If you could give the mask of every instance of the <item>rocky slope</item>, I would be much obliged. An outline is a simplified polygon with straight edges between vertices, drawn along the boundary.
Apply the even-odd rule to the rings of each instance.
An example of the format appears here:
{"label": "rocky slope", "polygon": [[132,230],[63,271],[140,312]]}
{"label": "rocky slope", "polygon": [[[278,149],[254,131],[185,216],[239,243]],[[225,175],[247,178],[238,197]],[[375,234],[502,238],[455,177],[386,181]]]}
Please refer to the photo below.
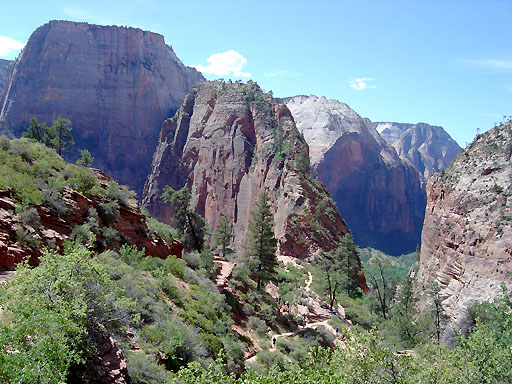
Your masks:
{"label": "rocky slope", "polygon": [[268,192],[274,212],[275,235],[279,242],[279,253],[304,259],[322,247],[327,250],[334,248],[338,238],[347,232],[346,227],[324,186],[309,175],[308,146],[297,130],[292,115],[286,106],[278,103],[251,81],[246,84],[236,83],[225,83],[216,81],[198,85],[189,94],[175,116],[164,123],[153,160],[151,171],[144,189],[143,204],[153,216],[165,221],[169,220],[171,214],[170,207],[164,204],[159,197],[165,184],[177,189],[186,185],[192,195],[192,204],[196,211],[205,217],[210,228],[215,229],[222,214],[226,214],[234,222],[235,244],[242,254],[240,246],[245,243],[250,213],[259,194],[264,190]]}
{"label": "rocky slope", "polygon": [[409,164],[404,162],[397,156],[396,151],[383,140],[368,119],[363,119],[347,105],[338,101],[314,96],[297,96],[284,100],[292,113],[298,128],[303,134],[311,149],[312,166],[321,182],[325,183],[354,236],[356,243],[361,246],[369,246],[383,250],[387,253],[396,255],[413,251],[419,242],[424,213],[425,197],[416,170]]}
{"label": "rocky slope", "polygon": [[511,162],[512,148],[512,123],[508,122],[477,137],[464,151],[460,153],[447,169],[439,174],[434,174],[429,180],[427,186],[427,204],[425,221],[422,236],[422,242],[417,292],[422,292],[428,283],[435,282],[439,284],[444,301],[444,306],[452,321],[459,322],[464,319],[465,310],[471,302],[489,300],[501,294],[501,284],[505,283],[512,289],[512,166]]}
{"label": "rocky slope", "polygon": [[3,93],[5,84],[7,81],[8,76],[10,71],[10,69],[14,62],[9,60],[0,59],[0,99]]}
{"label": "rocky slope", "polygon": [[431,174],[447,167],[456,155],[461,151],[460,147],[442,127],[438,126],[432,126],[425,123],[409,124],[390,122],[375,122],[374,127],[387,142],[394,147],[400,157],[404,160],[410,162],[418,171],[424,182],[428,179]]}
{"label": "rocky slope", "polygon": [[[62,159],[42,145],[31,143],[26,140],[14,140],[10,142],[4,137],[0,137],[0,270],[12,270],[20,261],[29,260],[30,265],[36,265],[44,247],[62,250],[65,240],[80,238],[84,241],[94,233],[94,247],[100,251],[109,248],[116,248],[125,243],[144,249],[146,255],[162,258],[172,254],[181,257],[183,246],[176,240],[169,244],[153,230],[148,227],[147,219],[136,202],[129,199],[125,189],[121,188],[102,172],[72,165],[64,165]],[[81,191],[75,190],[73,186],[80,187]]]}
{"label": "rocky slope", "polygon": [[93,25],[63,21],[52,21],[39,28],[33,33],[14,66],[1,105],[0,125],[3,131],[19,136],[26,128],[30,117],[35,116],[41,121],[51,123],[59,114],[72,120],[73,135],[78,148],[90,150],[95,159],[94,166],[107,172],[117,181],[130,187],[140,193],[148,172],[162,122],[173,114],[192,85],[204,77],[194,69],[184,66],[161,35],[132,28]]}

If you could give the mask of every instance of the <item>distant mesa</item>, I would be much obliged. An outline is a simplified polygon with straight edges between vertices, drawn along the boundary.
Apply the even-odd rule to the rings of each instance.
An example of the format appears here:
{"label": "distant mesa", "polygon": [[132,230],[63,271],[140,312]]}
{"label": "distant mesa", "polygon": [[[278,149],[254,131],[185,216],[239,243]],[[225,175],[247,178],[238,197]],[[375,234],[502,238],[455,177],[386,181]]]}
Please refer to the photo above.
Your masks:
{"label": "distant mesa", "polygon": [[174,114],[190,88],[198,81],[204,81],[203,76],[194,69],[183,65],[170,46],[166,45],[162,35],[133,28],[95,25],[65,21],[51,21],[34,32],[12,68],[0,106],[0,131],[18,137],[26,128],[31,116],[35,116],[41,121],[50,123],[59,115],[71,119],[77,148],[88,149],[95,159],[94,166],[103,170],[119,182],[126,185],[140,193],[148,172],[162,122]]}
{"label": "distant mesa", "polygon": [[401,159],[393,148],[378,133],[370,120],[361,117],[345,103],[312,95],[310,96],[299,96],[283,99],[291,112],[299,129],[310,147],[312,168],[321,182],[325,183],[354,237],[356,243],[362,247],[370,246],[394,255],[414,251],[419,243],[425,208],[425,193],[421,186],[419,175],[410,163]]}

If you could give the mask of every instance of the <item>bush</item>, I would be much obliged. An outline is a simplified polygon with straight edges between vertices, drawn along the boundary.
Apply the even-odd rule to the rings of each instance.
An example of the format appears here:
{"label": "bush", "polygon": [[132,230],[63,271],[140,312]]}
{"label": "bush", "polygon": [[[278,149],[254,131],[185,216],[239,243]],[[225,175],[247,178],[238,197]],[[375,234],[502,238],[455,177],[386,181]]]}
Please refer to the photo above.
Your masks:
{"label": "bush", "polygon": [[107,202],[103,202],[98,206],[99,212],[98,212],[100,216],[107,225],[110,225],[114,223],[118,220],[119,214],[119,204],[115,201],[109,201]]}
{"label": "bush", "polygon": [[264,367],[269,368],[275,365],[281,368],[284,368],[286,364],[286,361],[284,357],[280,352],[276,351],[272,352],[268,351],[260,351],[257,355],[257,361],[264,366]]}
{"label": "bush", "polygon": [[249,329],[253,330],[260,336],[266,335],[267,331],[268,333],[268,328],[264,320],[261,319],[257,317],[249,317],[247,324],[248,324]]}
{"label": "bush", "polygon": [[164,369],[165,368],[154,359],[142,351],[129,351],[126,353],[127,361],[127,367],[130,377],[134,383],[147,384],[161,384],[170,380],[170,373]]}
{"label": "bush", "polygon": [[183,259],[191,269],[197,270],[202,264],[201,255],[197,252],[189,252],[191,253],[186,253],[183,255]]}
{"label": "bush", "polygon": [[20,205],[16,205],[16,220],[20,223],[27,227],[31,227],[35,230],[41,230],[40,218],[39,214],[35,208]]}
{"label": "bush", "polygon": [[114,247],[119,244],[119,243],[121,239],[119,234],[116,229],[115,229],[111,227],[103,227],[101,230],[101,235],[103,238],[104,242],[107,247]]}

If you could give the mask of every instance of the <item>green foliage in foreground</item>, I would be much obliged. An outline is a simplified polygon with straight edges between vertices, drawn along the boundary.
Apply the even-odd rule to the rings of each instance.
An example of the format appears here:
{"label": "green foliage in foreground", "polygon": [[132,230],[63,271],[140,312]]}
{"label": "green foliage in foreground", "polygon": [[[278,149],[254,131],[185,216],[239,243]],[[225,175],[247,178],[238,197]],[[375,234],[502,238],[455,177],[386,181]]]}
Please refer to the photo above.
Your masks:
{"label": "green foliage in foreground", "polygon": [[61,198],[63,189],[68,187],[87,196],[105,194],[93,172],[89,169],[68,163],[52,149],[42,144],[32,142],[27,139],[8,140],[5,136],[0,136],[0,190],[8,190],[12,192],[12,197],[24,205],[45,205],[51,208],[55,205],[57,200]]}
{"label": "green foliage in foreground", "polygon": [[329,349],[317,348],[311,349],[304,361],[281,366],[276,365],[264,372],[250,369],[237,378],[230,374],[225,374],[222,357],[206,369],[194,363],[182,369],[170,383],[191,384],[258,384],[287,383],[308,384],[359,383],[364,384],[399,383],[458,383],[462,384],[477,383],[510,383],[512,379],[512,347],[500,347],[495,333],[484,325],[479,325],[467,339],[461,339],[459,345],[453,350],[442,347],[428,347],[420,351],[417,356],[393,353],[372,331],[348,331],[345,346],[333,352]]}

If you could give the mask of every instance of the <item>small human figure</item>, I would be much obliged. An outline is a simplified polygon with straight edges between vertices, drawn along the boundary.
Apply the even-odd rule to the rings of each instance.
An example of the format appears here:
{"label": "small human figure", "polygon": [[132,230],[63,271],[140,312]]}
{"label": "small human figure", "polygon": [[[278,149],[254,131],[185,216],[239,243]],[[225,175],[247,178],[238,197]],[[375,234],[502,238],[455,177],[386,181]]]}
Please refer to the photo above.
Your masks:
{"label": "small human figure", "polygon": [[276,338],[275,335],[272,339],[272,345],[275,349],[276,342]]}

